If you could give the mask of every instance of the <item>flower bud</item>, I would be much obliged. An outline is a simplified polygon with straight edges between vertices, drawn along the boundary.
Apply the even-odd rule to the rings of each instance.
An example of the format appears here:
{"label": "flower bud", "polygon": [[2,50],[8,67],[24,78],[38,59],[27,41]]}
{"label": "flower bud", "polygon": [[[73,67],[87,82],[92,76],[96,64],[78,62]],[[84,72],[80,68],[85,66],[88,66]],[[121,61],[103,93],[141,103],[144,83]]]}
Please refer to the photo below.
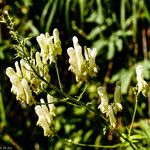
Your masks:
{"label": "flower bud", "polygon": [[119,81],[116,85],[114,95],[114,108],[115,112],[117,112],[122,110],[121,99],[121,90],[120,83]]}
{"label": "flower bud", "polygon": [[98,109],[100,109],[102,113],[107,113],[108,109],[108,99],[107,95],[106,88],[101,86],[102,87],[98,87],[97,90],[99,95],[101,99],[101,103],[98,107]]}
{"label": "flower bud", "polygon": [[48,104],[49,110],[50,110],[50,114],[55,117],[56,115],[56,108],[52,102],[54,101],[54,99],[51,95],[47,94],[47,99],[48,103],[52,103],[50,104]]}
{"label": "flower bud", "polygon": [[111,105],[109,105],[108,108],[108,114],[110,122],[111,127],[114,128],[116,127],[116,119]]}
{"label": "flower bud", "polygon": [[16,73],[19,78],[22,78],[22,73],[20,68],[19,65],[18,61],[15,62]]}
{"label": "flower bud", "polygon": [[54,29],[53,31],[54,43],[55,48],[57,52],[57,55],[61,55],[62,53],[61,42],[59,37],[59,33],[58,29]]}
{"label": "flower bud", "polygon": [[41,49],[41,55],[43,63],[46,64],[47,61],[49,57],[49,49],[48,49],[46,41],[48,37],[47,33],[46,36],[43,34],[39,34],[41,35],[37,36],[37,38],[36,38],[39,45]]}
{"label": "flower bud", "polygon": [[141,93],[145,96],[147,96],[148,90],[149,88],[147,83],[144,79],[143,74],[143,66],[139,65],[136,67],[136,72],[138,84],[138,92],[143,92]]}
{"label": "flower bud", "polygon": [[21,84],[25,92],[26,96],[26,101],[28,105],[29,103],[29,107],[30,106],[35,103],[35,101],[32,95],[32,91],[31,91],[29,86],[27,80],[23,78],[21,82]]}

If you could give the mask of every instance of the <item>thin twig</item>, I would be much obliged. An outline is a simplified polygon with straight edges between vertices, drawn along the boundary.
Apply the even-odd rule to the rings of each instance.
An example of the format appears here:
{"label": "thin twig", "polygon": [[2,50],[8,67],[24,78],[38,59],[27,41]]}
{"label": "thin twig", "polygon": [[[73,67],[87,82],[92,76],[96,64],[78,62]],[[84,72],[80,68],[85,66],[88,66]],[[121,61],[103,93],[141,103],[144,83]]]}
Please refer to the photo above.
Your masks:
{"label": "thin twig", "polygon": [[57,62],[56,60],[55,65],[56,71],[58,80],[59,86],[61,90],[62,92],[63,90],[61,82],[59,73],[58,68]]}
{"label": "thin twig", "polygon": [[137,111],[138,99],[139,93],[137,93],[136,96],[135,105],[133,114],[131,123],[128,135],[130,137],[131,132],[135,118],[136,112]]}

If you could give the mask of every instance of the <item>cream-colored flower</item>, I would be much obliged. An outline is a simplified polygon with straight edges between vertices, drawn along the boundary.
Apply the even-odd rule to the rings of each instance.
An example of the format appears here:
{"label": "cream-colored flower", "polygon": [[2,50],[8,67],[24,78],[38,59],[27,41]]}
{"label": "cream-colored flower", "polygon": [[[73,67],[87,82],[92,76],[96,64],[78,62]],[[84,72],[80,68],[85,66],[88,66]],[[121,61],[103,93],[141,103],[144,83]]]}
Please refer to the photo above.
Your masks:
{"label": "cream-colored flower", "polygon": [[37,125],[38,125],[43,128],[44,132],[44,136],[48,136],[52,135],[52,131],[46,117],[44,112],[41,106],[40,105],[36,105],[38,106],[35,106],[35,111],[38,116],[38,118]]}
{"label": "cream-colored flower", "polygon": [[39,51],[38,53],[37,51],[35,57],[36,55],[36,67],[38,72],[40,76],[44,77],[44,78],[48,83],[50,80],[49,69],[47,65],[48,64],[44,64],[41,59]]}
{"label": "cream-colored flower", "polygon": [[48,59],[50,60],[50,64],[53,63],[55,63],[57,58],[57,55],[61,55],[62,51],[60,38],[59,37],[59,33],[57,29],[54,29],[53,32],[53,36],[50,36],[49,33],[41,34],[36,38],[38,43],[39,43],[40,49],[41,47],[41,52],[42,62],[45,64],[47,64]]}
{"label": "cream-colored flower", "polygon": [[57,51],[57,55],[61,55],[62,53],[61,42],[59,37],[59,33],[58,29],[55,28],[53,31],[54,43],[55,50]]}
{"label": "cream-colored flower", "polygon": [[101,99],[101,103],[98,107],[98,110],[99,108],[102,113],[107,113],[108,109],[108,99],[106,89],[105,87],[101,86],[102,87],[98,87],[97,90],[99,95]]}
{"label": "cream-colored flower", "polygon": [[146,96],[148,91],[148,85],[146,81],[144,80],[143,73],[143,66],[139,65],[136,67],[136,72],[138,84],[138,92],[142,92],[143,95]]}
{"label": "cream-colored flower", "polygon": [[[45,103],[44,99],[40,99],[41,105],[37,105],[35,108],[35,111],[39,118],[37,122],[37,125],[41,126],[43,128],[44,132],[44,136],[49,136],[53,133],[52,129],[54,124],[54,121],[53,116],[55,116],[55,108],[54,104],[47,104]],[[53,97],[48,94],[47,97],[47,99],[48,103],[54,102],[53,101]],[[48,105],[48,107],[46,106]]]}
{"label": "cream-colored flower", "polygon": [[41,34],[39,36],[38,35],[36,39],[41,49],[41,55],[43,63],[46,64],[49,57],[49,50],[47,44],[47,38],[50,38],[46,36],[47,35]]}
{"label": "cream-colored flower", "polygon": [[10,82],[12,83],[11,93],[12,91],[15,95],[16,93],[16,96],[17,100],[24,101],[26,100],[26,96],[24,90],[22,86],[19,78],[15,72],[13,68],[9,67],[6,69],[6,75],[10,78]]}
{"label": "cream-colored flower", "polygon": [[20,69],[18,61],[16,61],[15,64],[16,72],[17,76],[21,79],[23,75],[21,69]]}
{"label": "cream-colored flower", "polygon": [[108,114],[110,122],[111,127],[114,128],[116,127],[116,119],[114,114],[113,109],[111,105],[109,105],[108,108]]}
{"label": "cream-colored flower", "polygon": [[73,38],[73,43],[76,56],[77,60],[77,62],[76,62],[78,66],[78,69],[81,73],[83,70],[83,68],[85,65],[84,59],[82,53],[82,47],[79,45],[78,40],[78,39],[75,35]]}
{"label": "cream-colored flower", "polygon": [[44,100],[44,99],[39,100],[41,101],[41,107],[46,118],[48,123],[50,124],[48,125],[52,125],[54,122],[52,115],[51,116],[50,111],[47,106]]}
{"label": "cream-colored flower", "polygon": [[[47,100],[49,104],[48,105],[50,112],[51,115],[55,117],[56,115],[56,108],[53,103],[54,101],[54,99],[51,95],[47,94]],[[50,103],[51,103],[51,104],[50,105]]]}
{"label": "cream-colored flower", "polygon": [[84,50],[84,54],[87,62],[89,64],[88,69],[88,73],[89,73],[91,77],[95,77],[98,72],[99,68],[97,66],[95,62],[95,57],[96,59],[97,51],[95,47],[92,51],[90,48],[86,48],[85,46]]}
{"label": "cream-colored flower", "polygon": [[67,49],[67,52],[70,58],[69,59],[70,66],[69,69],[70,70],[76,75],[76,80],[77,82],[85,80],[85,78],[82,73],[83,72],[79,71],[78,65],[77,61],[78,62],[76,54],[74,49],[70,47],[70,48]]}
{"label": "cream-colored flower", "polygon": [[26,96],[26,101],[28,105],[29,103],[30,107],[32,104],[35,104],[35,101],[33,97],[32,92],[30,89],[29,85],[26,79],[24,77],[21,82],[21,84],[25,92]]}
{"label": "cream-colored flower", "polygon": [[26,62],[24,61],[26,60],[21,59],[20,61],[21,71],[22,73],[24,78],[29,82],[30,81],[32,77],[32,72],[31,74],[32,70],[28,63]]}
{"label": "cream-colored flower", "polygon": [[98,73],[98,68],[95,63],[96,51],[96,49],[91,50],[90,48],[85,48],[84,51],[84,57],[82,53],[82,47],[79,45],[78,40],[78,39],[75,35],[73,38],[73,44],[74,48],[72,47],[68,48],[67,51],[67,52],[69,56],[69,64],[70,62],[69,70],[71,70],[76,76],[76,81],[78,82],[82,82],[86,80],[88,76],[92,77],[96,76],[97,71]]}

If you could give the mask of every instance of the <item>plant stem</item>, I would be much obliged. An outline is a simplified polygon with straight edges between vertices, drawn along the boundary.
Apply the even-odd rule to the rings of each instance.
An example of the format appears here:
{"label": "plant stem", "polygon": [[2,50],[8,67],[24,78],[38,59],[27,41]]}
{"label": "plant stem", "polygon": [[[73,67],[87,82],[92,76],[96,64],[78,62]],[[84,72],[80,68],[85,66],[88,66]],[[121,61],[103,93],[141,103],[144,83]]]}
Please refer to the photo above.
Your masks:
{"label": "plant stem", "polygon": [[115,148],[120,147],[122,143],[114,144],[116,145],[95,145],[82,143],[78,143],[71,140],[68,140],[68,144],[69,143],[79,146],[83,147],[87,147],[100,148]]}
{"label": "plant stem", "polygon": [[130,137],[131,132],[135,118],[136,113],[137,109],[138,101],[138,97],[139,93],[137,93],[136,97],[135,106],[133,114],[131,123],[128,135]]}
{"label": "plant stem", "polygon": [[0,108],[1,120],[4,126],[6,126],[7,122],[6,124],[6,118],[4,106],[2,97],[2,93],[1,84],[0,86]]}
{"label": "plant stem", "polygon": [[87,88],[88,84],[86,83],[82,92],[79,96],[77,100],[80,101],[80,100],[83,96],[83,95],[85,92]]}
{"label": "plant stem", "polygon": [[121,134],[118,130],[114,129],[114,133],[120,137],[122,137],[125,141],[129,143],[131,147],[135,150],[137,149],[135,145],[125,136]]}
{"label": "plant stem", "polygon": [[60,79],[58,68],[57,62],[56,60],[55,65],[56,71],[59,84],[59,86],[61,90],[62,91],[63,91],[62,86]]}

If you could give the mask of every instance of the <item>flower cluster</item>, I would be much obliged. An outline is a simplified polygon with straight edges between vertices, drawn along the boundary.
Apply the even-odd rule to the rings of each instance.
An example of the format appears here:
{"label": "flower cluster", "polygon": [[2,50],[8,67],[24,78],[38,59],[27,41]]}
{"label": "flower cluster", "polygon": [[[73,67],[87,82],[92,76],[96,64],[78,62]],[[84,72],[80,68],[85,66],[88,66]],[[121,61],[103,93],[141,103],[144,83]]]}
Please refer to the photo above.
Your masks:
{"label": "flower cluster", "polygon": [[42,91],[43,87],[45,88],[50,81],[51,78],[49,72],[49,63],[56,63],[57,57],[57,55],[61,55],[62,50],[61,46],[61,42],[59,37],[59,33],[57,29],[54,29],[53,34],[51,37],[48,33],[37,36],[37,41],[40,47],[41,51],[35,53],[34,58],[32,57],[27,56],[21,49],[21,52],[23,57],[20,61],[16,61],[15,64],[15,69],[11,68],[13,67],[8,67],[6,70],[6,74],[9,78],[12,85],[11,92],[15,94],[16,95],[16,99],[22,102],[26,102],[29,106],[35,104],[35,111],[39,118],[37,125],[41,126],[43,128],[45,137],[46,136],[50,136],[52,133],[52,126],[54,121],[53,117],[55,116],[55,107],[53,103],[53,97],[49,95],[47,95],[47,99],[48,103],[52,103],[47,105],[49,106],[47,107],[45,102],[42,98],[41,101],[41,105],[36,105],[37,103],[34,96],[32,95],[37,95]]}
{"label": "flower cluster", "polygon": [[31,91],[32,91],[37,94],[39,94],[41,90],[45,83],[38,78],[33,70],[33,68],[34,68],[37,74],[42,77],[48,82],[50,82],[50,78],[48,64],[48,58],[50,61],[50,63],[55,62],[57,57],[57,55],[61,55],[61,50],[62,52],[60,39],[59,37],[59,33],[57,29],[54,29],[53,34],[53,36],[50,36],[47,32],[44,36],[44,34],[40,34],[40,36],[37,36],[37,40],[40,46],[41,50],[41,52],[36,52],[35,55],[35,59],[29,60],[28,58],[24,59],[21,59],[20,62],[16,61],[15,63],[16,73],[13,68],[9,67],[6,69],[6,73],[8,77],[9,77],[12,84],[12,88],[11,91],[15,94],[17,95],[17,100],[23,101],[27,101],[27,104],[31,105],[35,102]]}
{"label": "flower cluster", "polygon": [[49,33],[44,34],[46,35],[42,34],[41,34],[36,38],[39,44],[41,49],[41,53],[42,61],[45,65],[49,59],[51,65],[51,63],[55,63],[57,59],[57,55],[61,55],[62,51],[60,38],[59,37],[59,33],[57,29],[54,29],[53,32],[53,36],[50,36]]}
{"label": "flower cluster", "polygon": [[[32,91],[37,94],[39,94],[41,90],[41,89],[44,85],[44,82],[40,80],[40,79],[36,77],[36,75],[32,70],[31,66],[29,64],[26,60],[21,59],[20,62],[16,61],[15,63],[15,67],[16,73],[12,67],[8,67],[6,70],[6,75],[9,77],[12,84],[11,92],[12,92],[17,95],[17,100],[19,100],[23,102],[26,101],[27,103],[27,104],[31,105],[36,102],[35,101],[32,95]],[[34,64],[32,64],[34,67],[37,73],[41,76],[48,82],[50,81],[50,78],[48,66],[43,64],[43,63],[41,60],[40,53],[38,52],[36,52],[36,58],[35,60],[33,59]]]}
{"label": "flower cluster", "polygon": [[44,132],[44,136],[51,136],[53,133],[53,129],[54,121],[53,117],[57,116],[56,115],[55,110],[56,112],[56,109],[53,103],[51,102],[53,102],[53,98],[52,96],[48,94],[47,97],[48,107],[46,104],[44,100],[44,99],[39,100],[41,101],[41,105],[36,105],[35,107],[35,111],[38,116],[38,118],[37,125],[41,126],[43,128]]}
{"label": "flower cluster", "polygon": [[147,83],[144,79],[143,74],[143,66],[139,65],[136,67],[136,72],[138,84],[137,83],[138,87],[138,92],[140,93],[141,91],[143,95],[146,96],[147,96],[147,95],[149,88],[148,84]]}
{"label": "flower cluster", "polygon": [[[33,98],[32,92],[29,86],[27,79],[25,77],[21,78],[19,77],[22,75],[17,73],[19,72],[15,72],[13,68],[9,67],[6,69],[6,73],[8,77],[9,77],[12,84],[11,92],[15,94],[16,94],[16,99],[22,101],[20,102],[25,102],[26,100],[26,103],[30,105],[30,106],[35,103],[34,96]],[[17,61],[16,64],[18,64]]]}
{"label": "flower cluster", "polygon": [[78,40],[78,39],[75,35],[73,38],[73,44],[74,48],[72,47],[68,48],[67,51],[68,54],[70,58],[69,59],[70,66],[69,69],[70,70],[74,73],[76,77],[76,81],[78,82],[82,82],[86,80],[88,76],[92,77],[96,76],[96,74],[98,71],[98,67],[96,66],[95,59],[97,53],[96,49],[90,50],[92,49],[84,47],[84,57],[82,53],[82,47],[79,45]]}
{"label": "flower cluster", "polygon": [[101,103],[98,107],[103,114],[106,114],[106,117],[109,117],[110,122],[110,126],[111,124],[112,128],[115,128],[116,126],[116,119],[114,113],[116,113],[122,110],[121,99],[121,92],[120,83],[117,83],[116,86],[114,94],[114,103],[109,105],[109,102],[107,94],[106,89],[105,87],[101,86],[97,88],[98,93],[101,99]]}

